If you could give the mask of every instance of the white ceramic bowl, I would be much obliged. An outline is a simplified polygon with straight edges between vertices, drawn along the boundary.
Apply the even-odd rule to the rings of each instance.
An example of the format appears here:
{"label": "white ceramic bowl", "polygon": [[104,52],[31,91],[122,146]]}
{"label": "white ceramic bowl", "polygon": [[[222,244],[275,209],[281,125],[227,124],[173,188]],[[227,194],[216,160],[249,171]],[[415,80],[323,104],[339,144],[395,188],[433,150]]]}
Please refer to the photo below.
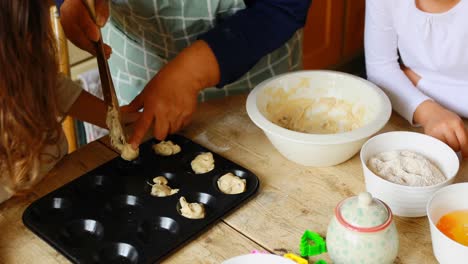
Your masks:
{"label": "white ceramic bowl", "polygon": [[430,228],[434,255],[441,264],[464,264],[468,263],[468,247],[458,243],[445,236],[436,226],[437,223],[442,216],[453,211],[460,210],[468,210],[468,183],[459,183],[461,184],[456,184],[445,187],[436,192],[429,201],[427,205],[427,213],[430,224]]}
{"label": "white ceramic bowl", "polygon": [[[419,133],[397,131],[399,132],[390,132],[378,135],[372,138],[363,145],[360,156],[365,178],[366,188],[373,196],[385,202],[391,209],[395,215],[407,217],[420,217],[426,215],[426,205],[430,197],[438,190],[443,187],[452,183],[459,169],[459,160],[456,154],[451,148],[441,141],[429,136]],[[443,182],[432,186],[416,187],[397,184],[386,180],[374,174],[367,166],[367,161],[373,156],[382,152],[392,151],[395,150],[411,150],[424,156],[434,163],[443,173],[448,178]]]}
{"label": "white ceramic bowl", "polygon": [[[391,104],[387,96],[375,85],[361,78],[345,73],[330,71],[298,71],[277,76],[260,83],[249,95],[247,101],[247,111],[250,118],[258,127],[262,129],[270,141],[281,154],[290,160],[303,165],[319,167],[332,166],[348,160],[358,152],[364,142],[372,135],[379,131],[389,120],[391,113]],[[279,126],[267,119],[266,110],[266,105],[274,99],[278,100],[272,92],[276,89],[282,89],[287,92],[294,91],[291,98],[310,98],[333,97],[344,100],[350,103],[362,106],[365,110],[363,126],[352,131],[334,134],[311,134],[292,131]]]}

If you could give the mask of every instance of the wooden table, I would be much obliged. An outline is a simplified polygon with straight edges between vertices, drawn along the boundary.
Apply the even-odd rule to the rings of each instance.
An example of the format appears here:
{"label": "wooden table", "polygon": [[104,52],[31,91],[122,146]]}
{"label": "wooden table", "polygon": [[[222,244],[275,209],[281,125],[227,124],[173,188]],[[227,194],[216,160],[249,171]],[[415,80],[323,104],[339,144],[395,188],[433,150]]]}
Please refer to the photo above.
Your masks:
{"label": "wooden table", "polygon": [[[313,168],[301,166],[287,160],[278,153],[260,130],[248,118],[245,108],[245,96],[238,96],[201,104],[191,126],[181,133],[202,145],[251,170],[260,178],[261,186],[257,196],[239,209],[226,217],[212,228],[168,258],[164,263],[219,263],[229,258],[249,253],[253,249],[262,250],[277,254],[283,254],[287,252],[298,252],[298,245],[302,234],[307,228],[324,235],[336,204],[344,198],[355,195],[365,190],[364,180],[358,155],[338,166],[326,168]],[[0,263],[69,263],[64,257],[32,233],[22,224],[21,217],[24,210],[31,202],[113,158],[118,155],[108,147],[108,140],[104,139],[88,145],[65,157],[49,175],[27,196],[14,198],[0,205]],[[396,263],[437,263],[433,255],[427,218],[404,218],[396,217],[396,223],[400,236],[400,251]],[[398,130],[414,130],[399,116],[394,115],[383,131]],[[467,162],[463,162],[456,182],[468,181],[468,173]],[[321,255],[325,260],[329,261],[328,255]],[[311,263],[318,258],[311,258]]]}

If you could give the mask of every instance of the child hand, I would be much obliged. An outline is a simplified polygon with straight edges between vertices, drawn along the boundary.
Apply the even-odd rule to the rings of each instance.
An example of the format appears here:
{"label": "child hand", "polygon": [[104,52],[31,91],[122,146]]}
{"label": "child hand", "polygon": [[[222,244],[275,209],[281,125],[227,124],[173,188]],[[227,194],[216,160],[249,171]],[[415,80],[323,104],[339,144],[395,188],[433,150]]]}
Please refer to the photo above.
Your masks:
{"label": "child hand", "polygon": [[[60,21],[62,25],[64,32],[69,40],[71,40],[76,46],[89,52],[94,55],[96,53],[94,42],[98,41],[100,37],[99,28],[104,26],[108,19],[110,13],[108,0],[95,0],[96,24],[92,19],[88,10],[82,0],[65,0],[60,9],[61,16]],[[108,45],[104,44],[105,53],[107,58],[109,58],[112,50]]]}
{"label": "child hand", "polygon": [[422,125],[424,129],[424,133],[434,137],[444,142],[457,152],[461,151],[464,158],[468,157],[468,132],[462,119],[456,114],[446,109],[433,101],[424,101],[416,110],[414,116],[414,122]]}

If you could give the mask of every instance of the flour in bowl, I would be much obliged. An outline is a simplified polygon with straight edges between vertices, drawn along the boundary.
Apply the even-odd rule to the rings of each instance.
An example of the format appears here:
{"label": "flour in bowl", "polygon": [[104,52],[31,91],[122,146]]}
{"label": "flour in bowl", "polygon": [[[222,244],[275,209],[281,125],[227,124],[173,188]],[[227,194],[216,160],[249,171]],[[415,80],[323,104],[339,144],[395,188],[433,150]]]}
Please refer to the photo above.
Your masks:
{"label": "flour in bowl", "polygon": [[446,178],[439,168],[429,160],[420,154],[406,150],[398,150],[396,151],[382,152],[370,158],[367,163],[368,168],[375,174],[383,178],[384,179],[397,184],[411,186],[429,186],[438,184],[446,180]]}

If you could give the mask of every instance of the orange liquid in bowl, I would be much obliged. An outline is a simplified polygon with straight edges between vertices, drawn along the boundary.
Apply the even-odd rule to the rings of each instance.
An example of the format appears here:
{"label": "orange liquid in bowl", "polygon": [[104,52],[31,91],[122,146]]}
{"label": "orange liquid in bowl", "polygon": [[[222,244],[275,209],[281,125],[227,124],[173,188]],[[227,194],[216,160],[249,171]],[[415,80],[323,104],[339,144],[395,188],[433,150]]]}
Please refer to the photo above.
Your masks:
{"label": "orange liquid in bowl", "polygon": [[437,227],[440,231],[453,240],[463,245],[468,246],[468,210],[462,210],[458,211],[454,211],[443,216],[437,223]]}

